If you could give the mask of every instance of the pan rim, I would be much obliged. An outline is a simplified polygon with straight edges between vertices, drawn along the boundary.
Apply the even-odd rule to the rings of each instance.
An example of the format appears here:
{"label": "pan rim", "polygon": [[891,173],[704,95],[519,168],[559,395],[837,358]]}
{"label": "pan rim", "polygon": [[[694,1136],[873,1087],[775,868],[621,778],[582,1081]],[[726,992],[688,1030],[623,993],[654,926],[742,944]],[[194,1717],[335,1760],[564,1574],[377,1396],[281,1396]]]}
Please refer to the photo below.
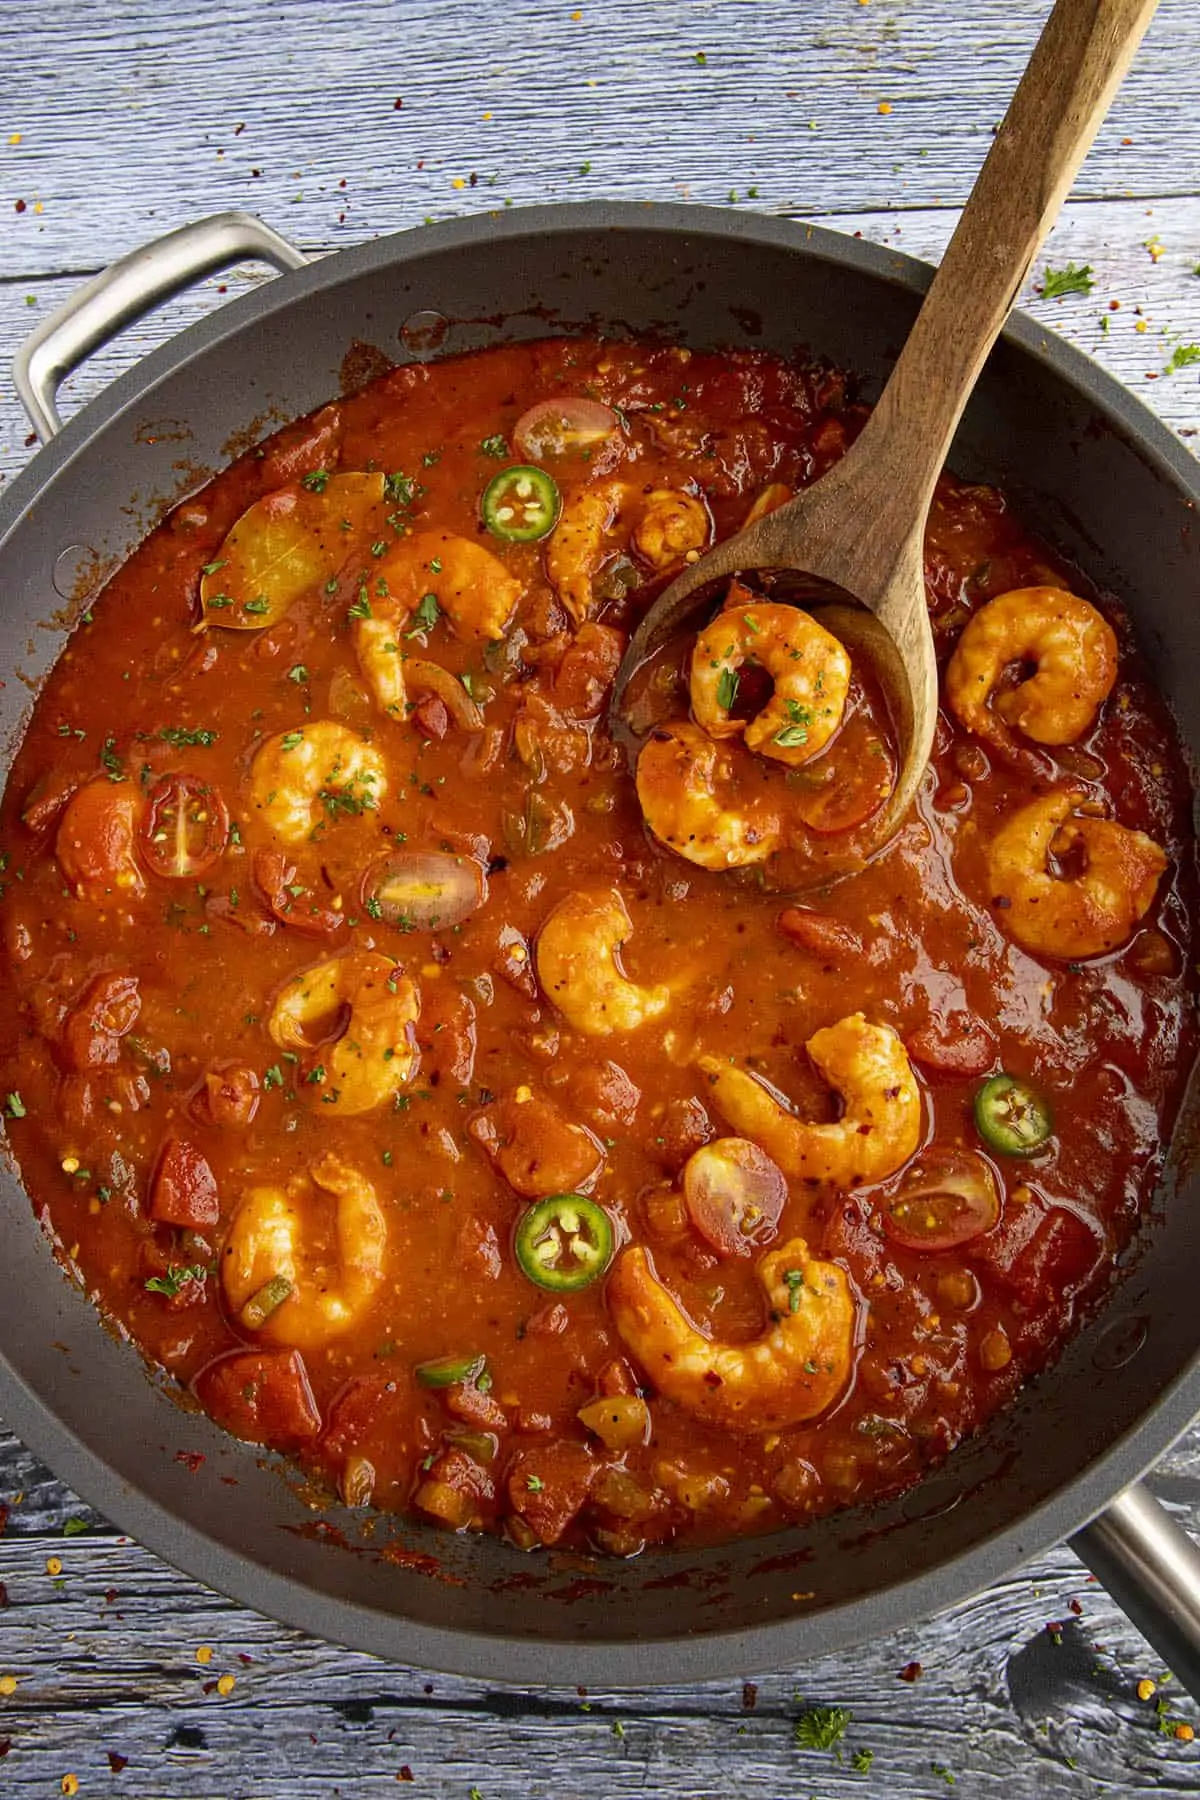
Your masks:
{"label": "pan rim", "polygon": [[[795,1618],[681,1638],[644,1636],[600,1644],[559,1638],[551,1644],[483,1631],[424,1625],[319,1590],[265,1567],[230,1544],[179,1517],[119,1474],[72,1431],[0,1353],[0,1409],[25,1443],[109,1519],[165,1561],[219,1591],[292,1626],[419,1666],[497,1681],[497,1667],[514,1670],[501,1683],[562,1679],[561,1672],[609,1688],[645,1687],[749,1673],[841,1649],[960,1602],[1072,1534],[1162,1456],[1193,1419],[1199,1352],[1135,1422],[1055,1493],[997,1532],[923,1573]],[[197,356],[259,321],[368,273],[490,241],[612,231],[731,240],[836,264],[911,293],[923,293],[934,273],[930,264],[819,225],[676,203],[593,203],[508,210],[399,233],[342,251],[233,299],[150,353],[68,420],[61,433],[33,457],[0,499],[0,543],[6,540],[41,494],[99,434]],[[1193,507],[1200,501],[1200,464],[1150,409],[1091,358],[1027,315],[1014,313],[1002,337],[1076,393]]]}

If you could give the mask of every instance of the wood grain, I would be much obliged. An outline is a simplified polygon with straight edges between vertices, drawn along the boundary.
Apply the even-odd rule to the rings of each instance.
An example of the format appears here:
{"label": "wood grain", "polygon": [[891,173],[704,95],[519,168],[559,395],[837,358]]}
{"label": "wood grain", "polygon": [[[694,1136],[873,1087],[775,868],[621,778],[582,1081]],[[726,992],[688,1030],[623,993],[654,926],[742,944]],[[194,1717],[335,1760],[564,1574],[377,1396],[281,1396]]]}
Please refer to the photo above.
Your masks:
{"label": "wood grain", "polygon": [[[681,0],[435,5],[433,0],[297,0],[267,9],[251,0],[110,0],[103,8],[24,0],[19,30],[0,31],[0,347],[2,355],[86,273],[167,227],[225,206],[250,206],[314,253],[439,217],[513,204],[598,197],[689,199],[819,219],[936,260],[1048,8],[1041,0]],[[74,1772],[81,1792],[153,1800],[376,1800],[399,1791],[469,1800],[608,1800],[643,1792],[669,1799],[921,1800],[1200,1794],[1200,1748],[1163,1735],[1136,1682],[1158,1673],[1152,1653],[1066,1549],[1057,1551],[976,1600],[904,1634],[759,1681],[753,1709],[736,1682],[613,1696],[559,1688],[520,1693],[376,1662],[289,1631],[198,1587],[107,1528],[10,1438],[0,1435],[0,1503],[11,1509],[0,1558],[0,1674],[19,1683],[0,1699],[0,1796],[42,1800]],[[1047,303],[1029,287],[1022,304],[1095,355],[1191,443],[1200,427],[1200,368],[1163,374],[1175,342],[1200,340],[1200,11],[1191,0],[1164,1],[1039,265],[1091,264],[1093,292]],[[185,297],[96,357],[68,386],[67,408],[93,395],[122,367],[258,274],[242,270]],[[1193,1530],[1200,1528],[1200,1432],[1193,1432],[1156,1472],[1154,1488]],[[807,1705],[849,1707],[844,1760],[795,1746],[793,1724]],[[0,382],[0,483],[32,455],[18,407]],[[869,1775],[852,1767],[850,1751],[875,1751]],[[209,1685],[228,1672],[237,1683],[226,1697]],[[915,1683],[897,1676],[914,1659],[925,1667]],[[1171,1711],[1200,1724],[1186,1698]]]}

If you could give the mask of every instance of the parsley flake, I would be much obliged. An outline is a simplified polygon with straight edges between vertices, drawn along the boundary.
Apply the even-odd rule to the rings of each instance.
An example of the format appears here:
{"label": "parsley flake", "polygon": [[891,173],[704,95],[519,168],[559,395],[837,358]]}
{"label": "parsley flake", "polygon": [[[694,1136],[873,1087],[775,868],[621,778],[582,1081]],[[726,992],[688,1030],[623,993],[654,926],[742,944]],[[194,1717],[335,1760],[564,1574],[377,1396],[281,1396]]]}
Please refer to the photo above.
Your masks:
{"label": "parsley flake", "polygon": [[1044,275],[1042,291],[1044,299],[1056,298],[1075,293],[1088,294],[1094,287],[1091,265],[1078,266],[1069,261],[1064,270],[1055,270],[1047,266]]}

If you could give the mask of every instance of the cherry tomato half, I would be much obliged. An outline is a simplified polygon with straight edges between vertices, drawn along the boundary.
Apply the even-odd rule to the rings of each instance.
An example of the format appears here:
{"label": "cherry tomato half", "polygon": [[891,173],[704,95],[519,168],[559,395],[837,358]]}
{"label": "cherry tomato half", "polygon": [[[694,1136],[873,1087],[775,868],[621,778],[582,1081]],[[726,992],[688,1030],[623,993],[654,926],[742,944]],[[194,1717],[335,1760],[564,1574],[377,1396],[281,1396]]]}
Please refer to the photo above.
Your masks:
{"label": "cherry tomato half", "polygon": [[152,791],[140,831],[142,856],[152,871],[159,876],[175,879],[193,879],[210,869],[224,853],[229,837],[229,815],[217,788],[193,776],[175,773],[165,776]]}
{"label": "cherry tomato half", "polygon": [[542,401],[529,408],[516,423],[513,435],[514,447],[525,460],[531,463],[592,449],[619,431],[619,421],[614,411],[602,403],[582,398],[565,397]]}
{"label": "cherry tomato half", "polygon": [[743,1138],[721,1138],[699,1149],[689,1158],[683,1173],[684,1198],[688,1215],[697,1232],[719,1255],[728,1257],[749,1255],[774,1239],[787,1196],[787,1183],[780,1169],[757,1145]]}
{"label": "cherry tomato half", "polygon": [[370,916],[405,930],[448,930],[470,916],[487,899],[487,880],[480,864],[468,857],[436,852],[397,852],[371,865],[363,876],[362,900]]}
{"label": "cherry tomato half", "polygon": [[967,1150],[931,1150],[914,1166],[897,1192],[883,1205],[882,1222],[887,1235],[901,1247],[926,1253],[955,1248],[992,1229],[999,1220],[1001,1207],[998,1182],[990,1165],[977,1153]]}

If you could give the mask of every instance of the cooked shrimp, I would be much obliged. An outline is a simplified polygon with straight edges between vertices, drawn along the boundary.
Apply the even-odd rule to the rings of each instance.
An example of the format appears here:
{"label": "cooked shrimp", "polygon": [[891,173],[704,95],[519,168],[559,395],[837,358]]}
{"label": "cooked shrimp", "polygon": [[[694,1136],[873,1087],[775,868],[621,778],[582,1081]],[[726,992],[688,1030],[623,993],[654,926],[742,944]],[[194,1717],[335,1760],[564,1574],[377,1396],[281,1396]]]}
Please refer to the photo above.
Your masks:
{"label": "cooked shrimp", "polygon": [[[1072,816],[1084,795],[1083,790],[1071,789],[1050,794],[1017,810],[988,847],[987,862],[991,899],[999,924],[1021,947],[1036,954],[1069,959],[1102,955],[1122,945],[1151,906],[1168,859],[1159,845],[1143,833],[1105,819]],[[1047,867],[1050,856],[1084,864],[1080,873],[1055,875]]]}
{"label": "cooked shrimp", "polygon": [[734,766],[730,751],[716,743],[690,721],[679,720],[657,727],[640,752],[636,774],[637,793],[647,825],[664,845],[699,866],[714,870],[724,870],[764,861],[778,846],[781,822],[775,809],[758,806],[748,813],[736,810],[733,790]]}
{"label": "cooked shrimp", "polygon": [[267,1025],[273,1041],[284,1050],[320,1052],[303,1071],[303,1092],[335,1117],[364,1113],[389,1101],[413,1080],[420,1062],[415,1030],[420,1004],[415,986],[389,957],[375,952],[360,952],[322,962],[287,981],[276,1001]]}
{"label": "cooked shrimp", "polygon": [[592,582],[605,557],[605,540],[615,521],[624,496],[624,484],[614,478],[590,484],[565,500],[557,526],[547,544],[545,556],[546,572],[561,601],[576,624],[581,624],[591,615],[595,604]]}
{"label": "cooked shrimp", "polygon": [[268,738],[256,751],[251,771],[251,798],[266,823],[283,841],[296,842],[311,836],[318,826],[342,816],[376,810],[387,791],[387,773],[383,756],[356,733],[332,720],[318,720]]}
{"label": "cooked shrimp", "polygon": [[[696,722],[712,737],[743,735],[747,749],[795,767],[816,756],[835,734],[841,722],[849,687],[851,664],[844,646],[807,613],[786,604],[751,602],[747,605],[727,606],[697,638],[691,662],[690,693]],[[730,716],[744,663],[760,666],[775,684],[766,705],[749,721]]]}
{"label": "cooked shrimp", "polygon": [[546,993],[575,1029],[591,1036],[630,1032],[661,1015],[671,1002],[671,988],[664,983],[642,988],[629,981],[620,965],[620,950],[634,930],[629,912],[618,889],[596,893],[576,892],[557,904],[542,926],[536,945],[536,972]]}
{"label": "cooked shrimp", "polygon": [[391,597],[372,602],[371,616],[353,619],[351,637],[360,671],[380,709],[394,719],[404,719],[407,696],[402,636],[409,614]]}
{"label": "cooked shrimp", "polygon": [[391,551],[372,568],[367,601],[373,616],[402,625],[431,593],[456,636],[465,640],[501,640],[523,593],[522,584],[511,575],[503,562],[481,544],[447,531],[424,531],[400,538]]}
{"label": "cooked shrimp", "polygon": [[[221,1257],[222,1282],[230,1306],[242,1327],[259,1332],[263,1338],[292,1347],[312,1347],[349,1328],[368,1306],[382,1278],[388,1226],[372,1185],[360,1172],[331,1152],[312,1168],[311,1180],[301,1177],[284,1186],[250,1188],[233,1215]],[[326,1194],[334,1196],[333,1218],[330,1222]]]}
{"label": "cooked shrimp", "polygon": [[709,1078],[712,1101],[738,1132],[759,1144],[790,1178],[831,1182],[843,1188],[880,1181],[897,1171],[918,1149],[921,1123],[920,1092],[905,1049],[896,1032],[887,1026],[871,1024],[860,1011],[814,1033],[805,1047],[818,1072],[844,1102],[844,1115],[835,1123],[816,1123],[795,1117],[776,1093],[745,1070],[714,1057],[700,1057],[697,1064]]}
{"label": "cooked shrimp", "polygon": [[709,1423],[750,1432],[790,1427],[818,1416],[838,1397],[850,1375],[856,1341],[856,1306],[846,1275],[838,1265],[813,1260],[803,1239],[795,1238],[762,1258],[757,1270],[770,1309],[771,1325],[751,1342],[730,1344],[708,1338],[690,1322],[675,1298],[657,1279],[646,1250],[638,1245],[623,1251],[608,1282],[607,1302],[618,1331],[660,1395]]}
{"label": "cooked shrimp", "polygon": [[632,547],[655,570],[665,569],[693,552],[697,554],[708,546],[712,530],[712,520],[703,499],[691,493],[670,489],[656,489],[644,496],[643,509],[632,534]]}
{"label": "cooked shrimp", "polygon": [[[1114,685],[1117,673],[1117,643],[1111,627],[1091,604],[1067,591],[1047,585],[1010,591],[989,601],[966,623],[946,673],[946,698],[965,727],[1005,752],[1016,749],[1009,726],[1041,745],[1059,746],[1075,741],[1087,731]],[[991,698],[1005,669],[1012,664],[1035,662],[1035,674]]]}
{"label": "cooked shrimp", "polygon": [[592,483],[566,499],[556,529],[546,545],[546,574],[576,624],[582,624],[595,609],[594,579],[609,554],[618,546],[609,537],[623,515],[636,514],[629,540],[630,547],[655,570],[661,570],[708,546],[713,525],[704,499],[683,490],[655,489],[643,493],[614,478]]}

